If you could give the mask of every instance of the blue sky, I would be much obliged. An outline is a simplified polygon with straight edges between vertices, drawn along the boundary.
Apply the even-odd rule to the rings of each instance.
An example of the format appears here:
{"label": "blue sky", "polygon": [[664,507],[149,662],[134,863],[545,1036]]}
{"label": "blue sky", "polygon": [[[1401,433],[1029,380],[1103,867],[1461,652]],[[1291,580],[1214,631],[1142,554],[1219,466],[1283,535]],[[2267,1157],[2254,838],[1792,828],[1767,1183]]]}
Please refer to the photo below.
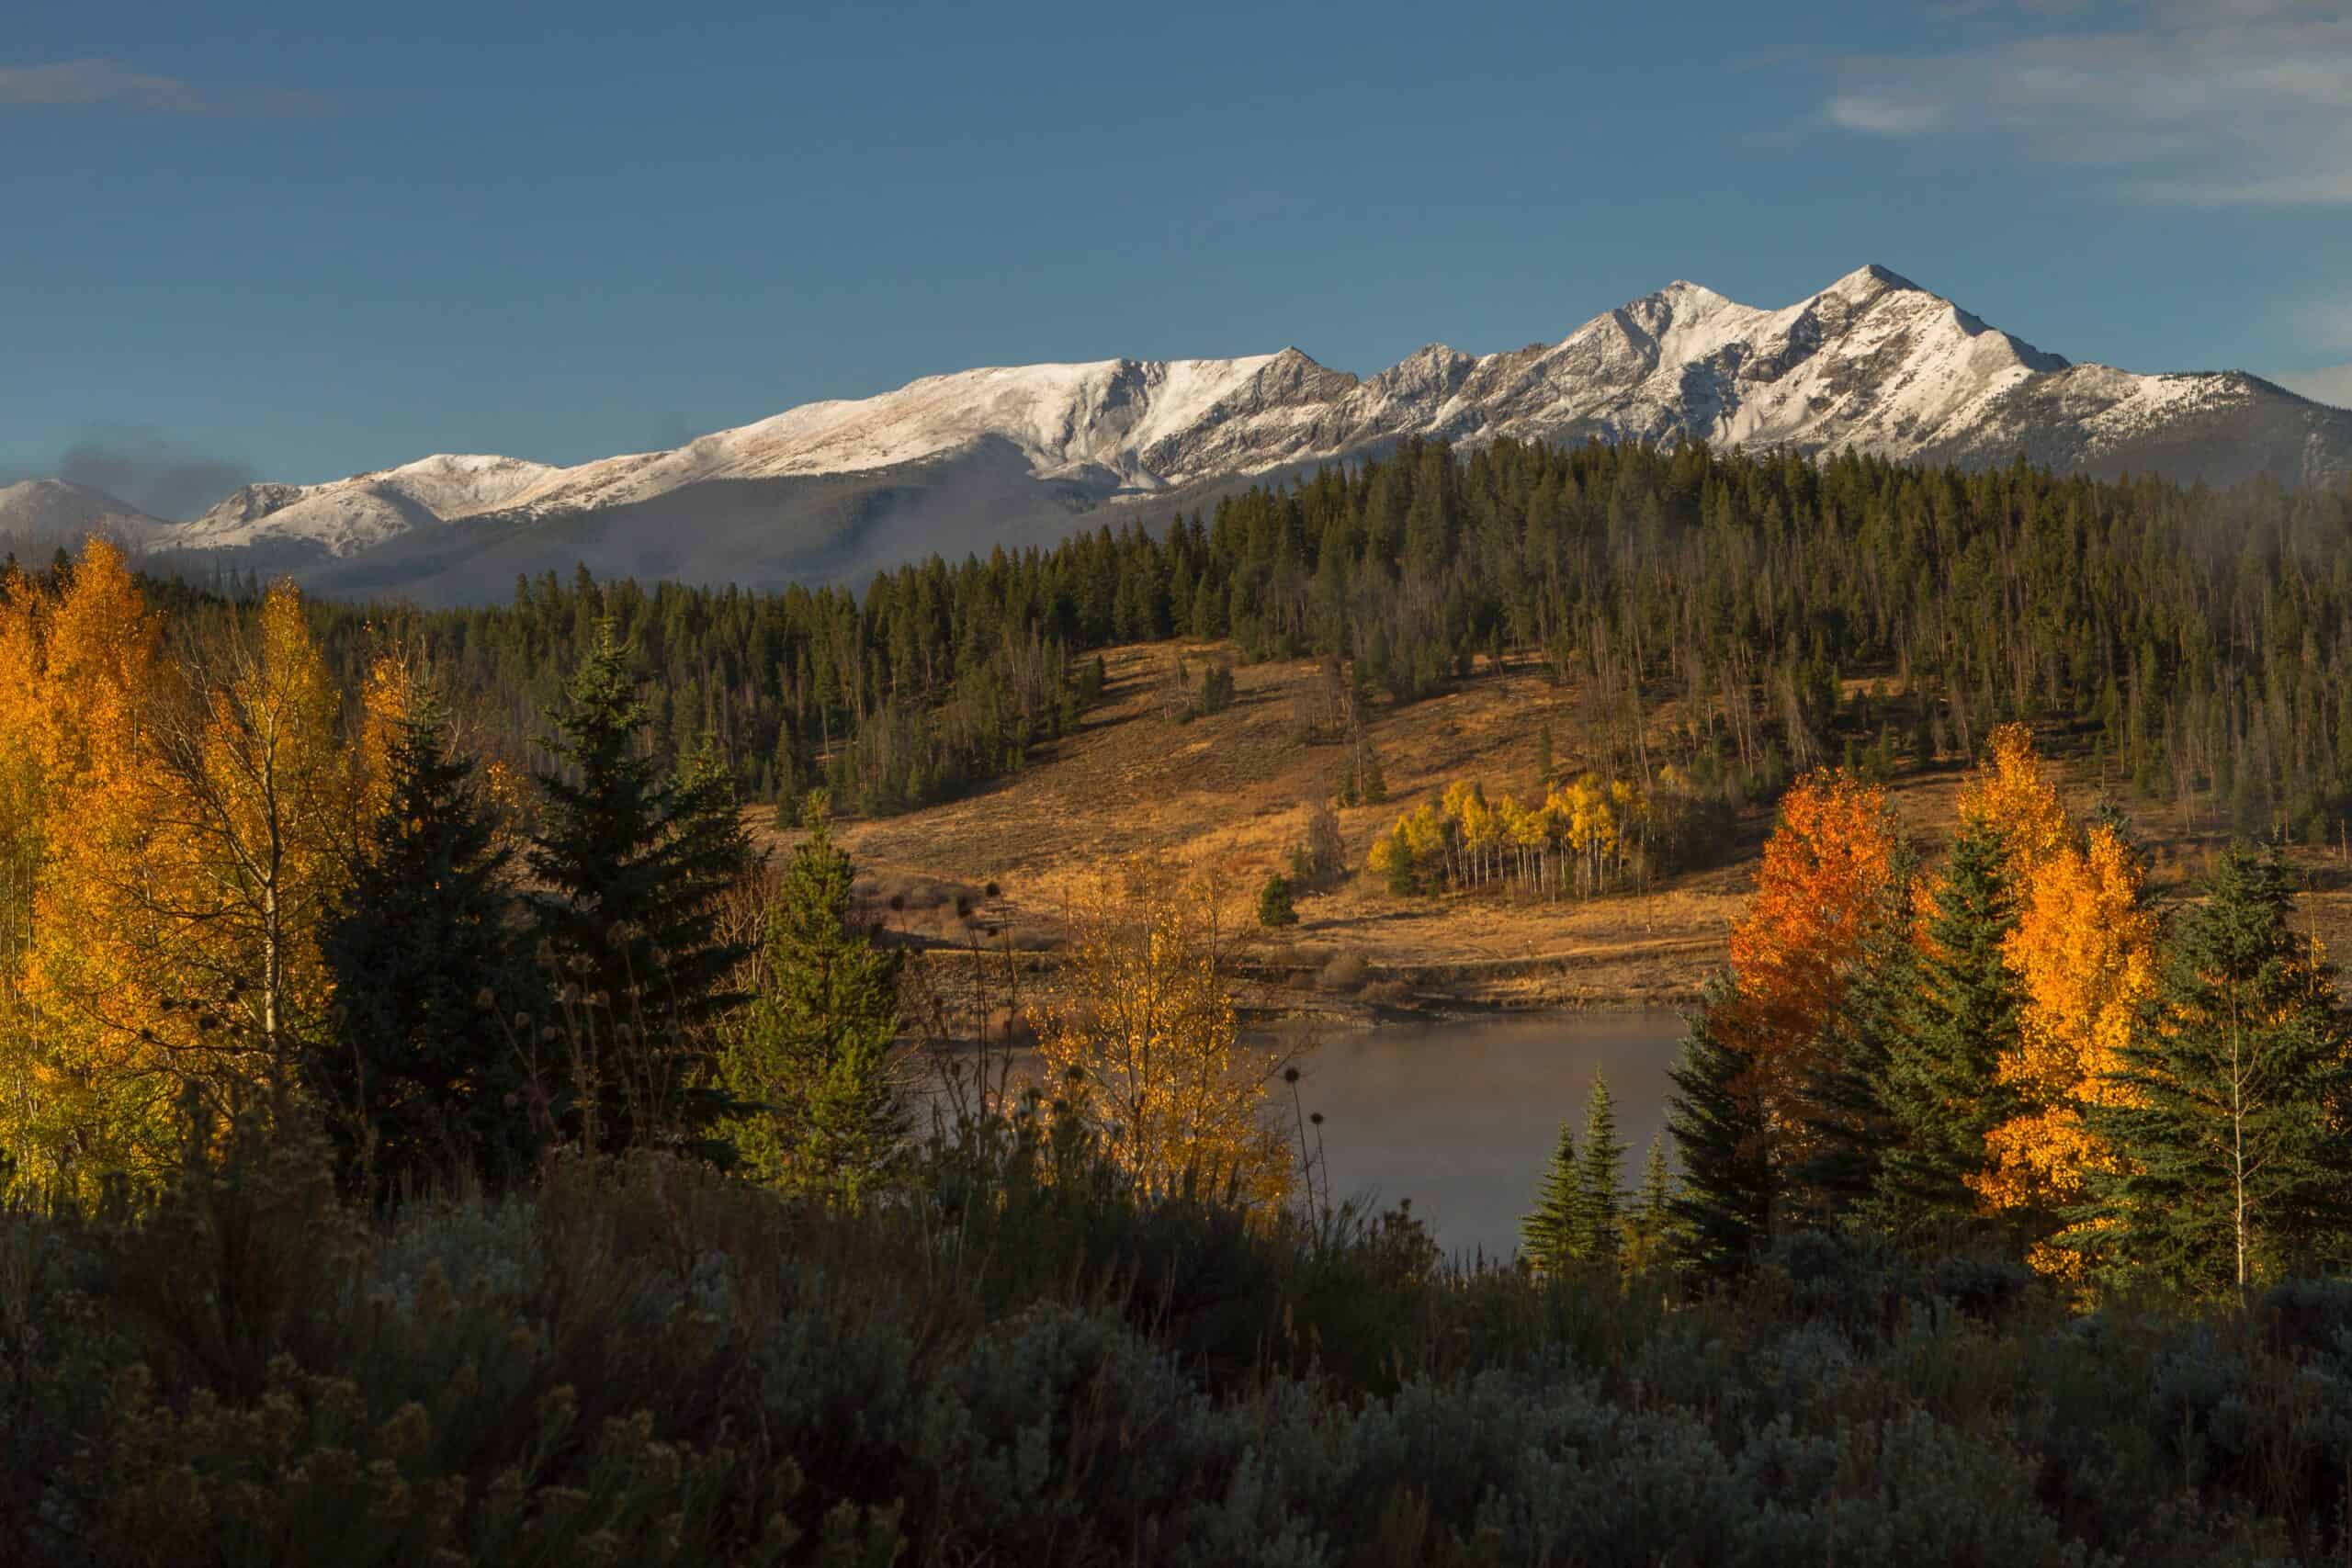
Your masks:
{"label": "blue sky", "polygon": [[1433,338],[1480,353],[1545,338],[1680,276],[1754,304],[1785,304],[1869,260],[1888,265],[2048,350],[2140,369],[2245,367],[2351,391],[2352,323],[2352,16],[2342,2],[1854,4],[1793,8],[1741,4],[1351,6],[617,5],[356,6],[14,0],[0,51],[0,473],[107,474],[128,500],[186,513],[243,475],[312,481],[441,450],[499,451],[556,462],[662,446],[816,398],[866,396],[925,373],[1023,360],[1244,354],[1294,344],[1328,364],[1368,374]]}

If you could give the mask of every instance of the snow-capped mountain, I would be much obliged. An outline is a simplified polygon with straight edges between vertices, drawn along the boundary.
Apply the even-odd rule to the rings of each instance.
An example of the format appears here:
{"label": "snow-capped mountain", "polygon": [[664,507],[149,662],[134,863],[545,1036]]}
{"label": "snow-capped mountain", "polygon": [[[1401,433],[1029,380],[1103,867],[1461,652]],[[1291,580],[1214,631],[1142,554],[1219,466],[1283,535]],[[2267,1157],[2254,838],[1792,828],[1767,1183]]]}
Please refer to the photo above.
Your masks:
{"label": "snow-capped mountain", "polygon": [[470,517],[512,502],[564,470],[523,460],[494,456],[435,455],[401,467],[309,486],[277,483],[248,484],[182,528],[174,542],[181,548],[220,549],[272,543],[311,543],[335,556],[352,555],[411,531]]}
{"label": "snow-capped mountain", "polygon": [[2048,355],[1883,268],[1866,265],[1786,309],[1757,310],[1683,281],[1590,320],[1559,341],[1477,357],[1437,344],[1366,379],[1323,367],[1295,348],[1245,358],[995,367],[927,378],[874,398],[811,403],[669,450],[556,468],[502,457],[443,456],[321,485],[251,485],[190,524],[159,526],[153,547],[300,573],[337,592],[403,592],[439,601],[503,595],[514,574],[585,562],[596,571],[752,582],[847,578],[923,553],[1051,541],[1091,511],[1147,509],[1302,466],[1380,451],[1405,438],[1704,441],[1812,455],[1853,450],[1897,459],[1981,466],[2017,457],[2098,473],[2150,470],[2220,482],[2264,473],[2290,484],[2336,484],[2352,472],[2352,416],[2241,373],[2138,375]]}

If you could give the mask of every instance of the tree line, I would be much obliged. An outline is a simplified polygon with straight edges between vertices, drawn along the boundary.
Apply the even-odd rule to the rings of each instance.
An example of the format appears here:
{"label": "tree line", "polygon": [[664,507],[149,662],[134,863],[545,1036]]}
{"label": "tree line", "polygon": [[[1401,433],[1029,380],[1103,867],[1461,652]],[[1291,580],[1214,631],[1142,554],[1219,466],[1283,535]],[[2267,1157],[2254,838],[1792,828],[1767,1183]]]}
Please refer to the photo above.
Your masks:
{"label": "tree line", "polygon": [[[1188,516],[1084,530],[1056,547],[925,561],[880,573],[865,588],[770,592],[519,578],[506,604],[423,614],[393,606],[311,606],[333,667],[356,678],[377,630],[407,627],[515,766],[533,764],[537,717],[609,617],[653,682],[648,723],[655,753],[671,763],[709,746],[749,796],[788,800],[824,786],[838,811],[904,810],[1018,767],[1031,747],[1066,729],[1100,686],[1096,649],[1176,637],[1231,639],[1245,660],[1316,655],[1344,667],[1349,690],[1391,704],[1415,701],[1498,662],[1538,662],[1577,691],[1576,723],[1593,771],[1653,789],[1670,761],[1703,788],[1766,799],[1799,773],[1842,761],[1884,767],[1976,754],[1999,723],[2057,724],[2083,735],[2112,785],[2174,805],[2187,827],[2329,840],[2343,835],[2352,782],[2352,493],[2058,476],[2023,465],[1966,473],[1847,456],[1818,461],[1708,449],[1495,443],[1467,453],[1416,440],[1385,456],[1244,491]],[[1647,719],[1666,701],[1677,718],[1662,734]]]}

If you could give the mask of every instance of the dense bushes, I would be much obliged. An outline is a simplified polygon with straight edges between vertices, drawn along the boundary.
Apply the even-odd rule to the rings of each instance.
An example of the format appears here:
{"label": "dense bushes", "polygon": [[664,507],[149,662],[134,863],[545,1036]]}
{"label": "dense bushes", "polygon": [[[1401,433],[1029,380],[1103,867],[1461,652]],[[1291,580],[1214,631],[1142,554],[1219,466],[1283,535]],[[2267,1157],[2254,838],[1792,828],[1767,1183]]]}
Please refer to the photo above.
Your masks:
{"label": "dense bushes", "polygon": [[1737,1296],[1671,1306],[1656,1282],[1449,1271],[1406,1214],[1253,1224],[1210,1194],[1141,1201],[1077,1138],[1043,1139],[1012,1125],[933,1147],[922,1179],[891,1204],[854,1213],[801,1205],[668,1156],[560,1160],[534,1192],[421,1202],[373,1227],[339,1209],[321,1146],[235,1135],[221,1165],[144,1215],[11,1213],[0,1221],[0,1533],[36,1562],[655,1562],[1342,1563],[1924,1562],[2000,1564],[2304,1560],[2338,1551],[2342,1479],[2352,1458],[2352,1293],[2331,1284],[2282,1287],[2242,1319],[2125,1306],[2071,1320],[2006,1264],[1915,1264],[1867,1243],[1787,1237]]}

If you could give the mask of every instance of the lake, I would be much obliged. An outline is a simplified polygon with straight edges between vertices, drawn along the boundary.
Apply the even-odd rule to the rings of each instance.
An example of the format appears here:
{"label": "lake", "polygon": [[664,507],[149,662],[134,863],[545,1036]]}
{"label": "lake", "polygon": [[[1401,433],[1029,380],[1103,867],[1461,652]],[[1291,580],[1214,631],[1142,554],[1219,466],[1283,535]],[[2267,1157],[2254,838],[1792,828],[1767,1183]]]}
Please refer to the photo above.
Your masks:
{"label": "lake", "polygon": [[1662,1126],[1668,1077],[1686,1029],[1679,1014],[1564,1013],[1386,1028],[1329,1036],[1300,1063],[1302,1107],[1327,1118],[1321,1130],[1333,1197],[1374,1193],[1383,1207],[1407,1197],[1449,1254],[1509,1257],[1565,1119],[1581,1137],[1586,1098],[1596,1068],[1605,1074],[1615,1101],[1619,1136],[1628,1146],[1625,1180],[1637,1186],[1650,1139]]}

